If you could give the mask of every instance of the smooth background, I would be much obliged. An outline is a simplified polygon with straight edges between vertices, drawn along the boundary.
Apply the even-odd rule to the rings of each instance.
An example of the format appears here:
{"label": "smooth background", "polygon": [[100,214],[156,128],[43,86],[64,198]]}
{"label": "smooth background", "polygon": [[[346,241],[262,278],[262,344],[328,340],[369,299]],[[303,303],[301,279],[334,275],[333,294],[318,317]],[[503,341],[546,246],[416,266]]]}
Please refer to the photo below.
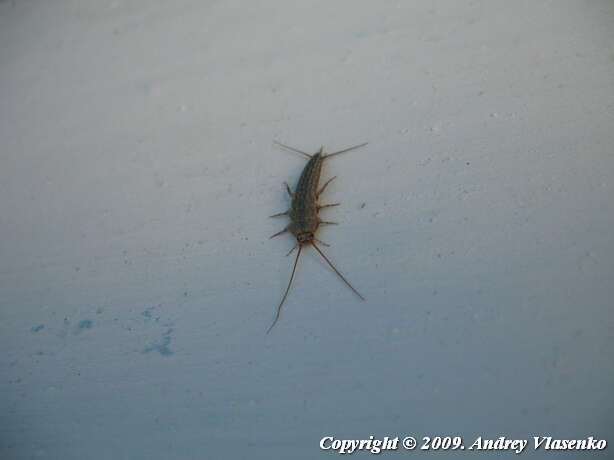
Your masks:
{"label": "smooth background", "polygon": [[[0,458],[78,459],[315,458],[333,455],[318,449],[320,437],[463,435],[467,445],[477,436],[584,438],[591,435],[613,442],[614,412],[614,287],[614,3],[610,1],[171,1],[15,1],[0,1]],[[292,237],[267,238],[287,222],[266,217],[289,206],[282,181],[296,183],[305,159],[272,145],[273,138],[311,152],[323,145],[330,151],[367,141],[369,146],[327,162],[323,178],[339,175],[326,192],[326,202],[343,202],[324,216],[341,224],[320,231],[331,258],[368,300],[362,303],[311,250],[306,250],[280,321],[269,337],[265,334],[290,275]],[[415,457],[476,458],[491,454],[412,452]],[[558,453],[526,450],[524,458],[554,458]],[[612,458],[610,449],[590,458]]]}

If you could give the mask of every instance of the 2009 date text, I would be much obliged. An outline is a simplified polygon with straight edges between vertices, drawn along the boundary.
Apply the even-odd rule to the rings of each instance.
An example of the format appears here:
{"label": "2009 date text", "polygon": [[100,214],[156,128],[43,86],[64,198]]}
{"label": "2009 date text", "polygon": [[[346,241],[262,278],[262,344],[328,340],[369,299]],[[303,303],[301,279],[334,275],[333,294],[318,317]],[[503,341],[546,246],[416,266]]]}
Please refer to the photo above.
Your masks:
{"label": "2009 date text", "polygon": [[463,445],[462,438],[458,436],[452,437],[448,436],[444,437],[436,436],[431,438],[431,437],[426,436],[422,438],[423,443],[420,447],[421,450],[449,450],[464,449]]}

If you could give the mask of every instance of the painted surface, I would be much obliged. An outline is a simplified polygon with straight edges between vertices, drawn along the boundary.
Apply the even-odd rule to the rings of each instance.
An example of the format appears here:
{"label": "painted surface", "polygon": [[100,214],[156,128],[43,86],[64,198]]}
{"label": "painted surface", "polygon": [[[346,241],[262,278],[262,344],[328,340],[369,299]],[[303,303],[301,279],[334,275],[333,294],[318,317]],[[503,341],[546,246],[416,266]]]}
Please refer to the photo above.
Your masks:
{"label": "painted surface", "polygon": [[[614,28],[614,2],[344,1],[54,1],[0,1],[0,399],[0,458],[109,459],[284,458],[311,459],[335,454],[318,450],[321,437],[462,435],[467,443],[479,436],[584,438],[593,435],[614,443],[614,312]],[[305,159],[272,145],[273,138],[308,151],[339,149],[369,140],[369,146],[326,163],[322,179],[339,175],[326,191],[327,200],[343,205],[324,212],[340,226],[324,228],[319,237],[332,245],[326,252],[368,301],[360,302],[313,251],[306,250],[279,323],[269,336],[265,334],[290,275],[292,237],[267,240],[282,224],[266,217],[288,206],[283,180],[295,184]],[[557,453],[526,450],[525,458],[553,458]],[[478,454],[451,452],[445,457],[472,458]],[[607,459],[610,450],[588,456]]]}

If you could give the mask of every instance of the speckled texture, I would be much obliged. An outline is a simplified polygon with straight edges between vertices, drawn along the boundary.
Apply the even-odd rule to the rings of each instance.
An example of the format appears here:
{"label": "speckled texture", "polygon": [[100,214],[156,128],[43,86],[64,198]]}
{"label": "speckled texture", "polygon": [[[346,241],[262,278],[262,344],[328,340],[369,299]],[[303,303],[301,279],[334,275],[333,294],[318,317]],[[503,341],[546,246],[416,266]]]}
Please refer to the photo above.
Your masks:
{"label": "speckled texture", "polygon": [[296,185],[289,215],[292,221],[288,229],[296,236],[303,232],[308,232],[315,233],[319,225],[318,208],[318,199],[317,195],[322,167],[325,158],[320,154],[316,153],[307,162]]}

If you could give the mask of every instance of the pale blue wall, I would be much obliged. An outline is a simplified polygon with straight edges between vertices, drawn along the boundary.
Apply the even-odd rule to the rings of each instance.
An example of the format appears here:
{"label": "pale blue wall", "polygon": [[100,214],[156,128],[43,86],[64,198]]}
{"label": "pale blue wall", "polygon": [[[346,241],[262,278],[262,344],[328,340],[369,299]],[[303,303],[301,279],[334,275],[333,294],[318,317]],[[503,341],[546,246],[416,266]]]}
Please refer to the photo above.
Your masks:
{"label": "pale blue wall", "polygon": [[[477,436],[584,438],[590,435],[614,441],[614,317],[612,310],[614,263],[614,3],[606,2],[309,1],[305,2],[195,1],[22,1],[0,1],[0,350],[0,457],[10,459],[318,458],[318,441],[327,434],[337,437],[463,435],[467,444]],[[338,149],[368,140],[370,146],[329,161],[323,177],[339,176],[326,191],[326,199],[343,203],[325,214],[342,225],[320,232],[331,258],[368,300],[359,301],[310,250],[306,251],[280,321],[269,337],[265,335],[290,274],[292,238],[267,239],[285,223],[266,217],[288,206],[282,181],[296,182],[305,160],[271,145],[274,138],[305,150]],[[523,457],[554,458],[555,453],[529,451]]]}

